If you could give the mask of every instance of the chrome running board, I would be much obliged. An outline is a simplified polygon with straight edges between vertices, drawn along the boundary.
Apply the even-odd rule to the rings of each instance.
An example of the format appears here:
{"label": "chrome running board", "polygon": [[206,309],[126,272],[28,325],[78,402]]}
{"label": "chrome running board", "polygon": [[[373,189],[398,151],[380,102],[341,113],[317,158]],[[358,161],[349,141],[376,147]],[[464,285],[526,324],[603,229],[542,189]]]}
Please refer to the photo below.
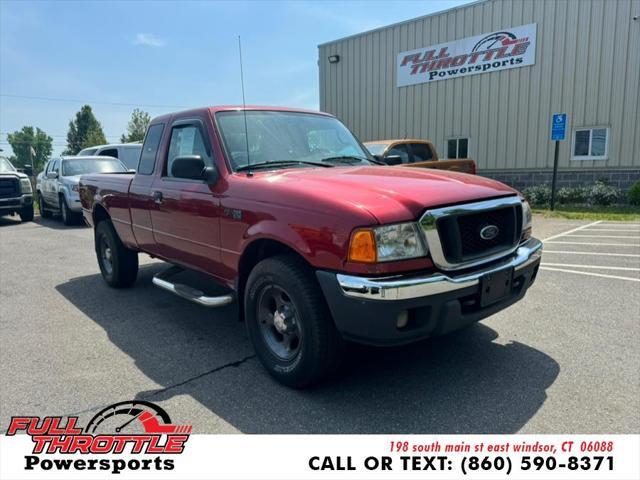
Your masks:
{"label": "chrome running board", "polygon": [[171,277],[188,270],[178,266],[173,266],[168,269],[155,275],[152,280],[153,284],[161,288],[193,302],[208,307],[221,307],[232,303],[234,299],[233,293],[217,296],[208,296],[199,289],[180,283],[170,281]]}

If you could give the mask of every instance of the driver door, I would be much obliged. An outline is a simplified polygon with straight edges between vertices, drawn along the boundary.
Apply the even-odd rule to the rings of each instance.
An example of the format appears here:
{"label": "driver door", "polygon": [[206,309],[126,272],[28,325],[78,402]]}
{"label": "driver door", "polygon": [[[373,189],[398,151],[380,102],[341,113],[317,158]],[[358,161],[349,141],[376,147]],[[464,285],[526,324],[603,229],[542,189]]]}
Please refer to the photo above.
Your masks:
{"label": "driver door", "polygon": [[178,119],[172,123],[169,144],[161,162],[163,170],[153,183],[151,189],[152,204],[151,217],[154,238],[160,255],[171,261],[218,276],[221,265],[220,240],[220,199],[213,192],[214,186],[203,180],[180,178],[173,175],[172,168],[173,161],[179,156],[190,155],[200,155],[206,166],[215,167],[212,151],[204,120],[200,118]]}

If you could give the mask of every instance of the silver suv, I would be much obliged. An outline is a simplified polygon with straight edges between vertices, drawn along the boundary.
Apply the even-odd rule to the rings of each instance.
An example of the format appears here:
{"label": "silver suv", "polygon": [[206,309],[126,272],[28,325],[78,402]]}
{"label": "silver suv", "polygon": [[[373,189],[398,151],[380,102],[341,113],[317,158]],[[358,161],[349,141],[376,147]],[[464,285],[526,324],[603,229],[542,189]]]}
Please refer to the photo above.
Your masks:
{"label": "silver suv", "polygon": [[123,163],[131,170],[137,170],[142,148],[142,143],[125,143],[123,144],[112,144],[89,147],[82,150],[76,155],[81,156],[108,156],[119,159]]}
{"label": "silver suv", "polygon": [[48,218],[54,213],[60,213],[65,225],[71,225],[80,218],[82,209],[78,191],[80,177],[84,174],[95,173],[120,173],[128,171],[127,167],[120,161],[112,157],[104,156],[67,156],[58,158],[53,158],[48,161],[43,171],[38,175],[36,185],[36,194],[39,205],[40,213],[43,218]]}

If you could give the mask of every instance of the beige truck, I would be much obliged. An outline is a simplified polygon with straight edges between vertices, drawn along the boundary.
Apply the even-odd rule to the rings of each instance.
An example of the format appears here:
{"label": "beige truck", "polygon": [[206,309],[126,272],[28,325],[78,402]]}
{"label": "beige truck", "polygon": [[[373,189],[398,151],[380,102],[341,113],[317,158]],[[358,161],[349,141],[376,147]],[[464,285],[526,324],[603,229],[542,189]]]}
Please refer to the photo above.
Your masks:
{"label": "beige truck", "polygon": [[472,174],[476,174],[476,164],[474,160],[470,159],[453,159],[447,160],[439,159],[436,149],[432,142],[424,140],[414,139],[396,139],[394,140],[380,140],[365,142],[364,144],[371,154],[377,159],[389,165],[398,165],[410,167],[428,168],[455,171]]}

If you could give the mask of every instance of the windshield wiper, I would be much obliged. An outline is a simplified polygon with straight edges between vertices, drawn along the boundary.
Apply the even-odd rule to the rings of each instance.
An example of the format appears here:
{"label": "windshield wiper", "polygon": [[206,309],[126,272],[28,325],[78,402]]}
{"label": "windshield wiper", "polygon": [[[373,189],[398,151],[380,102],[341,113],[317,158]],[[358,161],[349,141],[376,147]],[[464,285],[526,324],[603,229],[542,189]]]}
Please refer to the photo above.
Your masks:
{"label": "windshield wiper", "polygon": [[257,163],[244,165],[236,168],[236,172],[249,170],[256,169],[268,168],[273,167],[283,167],[295,165],[306,165],[322,167],[333,167],[333,165],[329,165],[325,163],[305,161],[299,160],[282,160],[284,161],[259,162]]}
{"label": "windshield wiper", "polygon": [[351,160],[365,161],[383,165],[385,165],[384,163],[374,159],[369,159],[369,158],[352,155],[340,155],[338,156],[327,157],[322,159],[323,162],[332,162],[332,161],[345,163],[352,165],[356,164]]}

